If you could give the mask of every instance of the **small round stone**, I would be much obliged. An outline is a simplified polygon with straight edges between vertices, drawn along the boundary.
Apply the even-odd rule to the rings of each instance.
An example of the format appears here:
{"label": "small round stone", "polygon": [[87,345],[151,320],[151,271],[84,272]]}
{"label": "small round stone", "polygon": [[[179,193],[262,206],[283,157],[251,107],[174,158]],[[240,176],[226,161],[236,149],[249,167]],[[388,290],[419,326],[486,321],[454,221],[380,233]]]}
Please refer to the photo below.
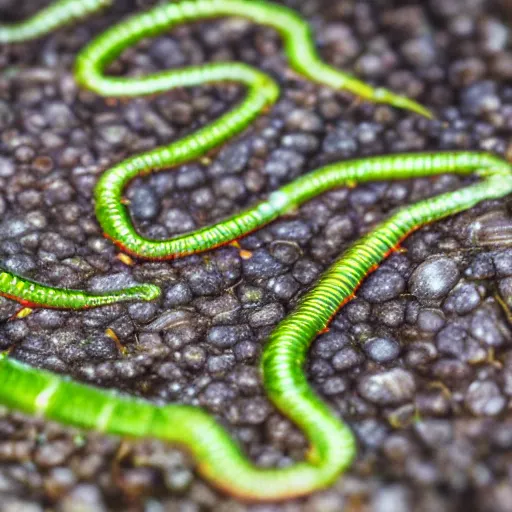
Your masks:
{"label": "small round stone", "polygon": [[440,299],[447,295],[457,282],[459,277],[459,272],[456,263],[450,259],[445,257],[441,257],[424,262],[417,267],[412,274],[409,280],[409,289],[412,294],[420,300],[426,301]]}
{"label": "small round stone", "polygon": [[441,329],[445,324],[445,318],[441,310],[433,309],[423,309],[419,311],[417,318],[417,325],[422,331],[435,333]]}
{"label": "small round stone", "polygon": [[160,207],[159,200],[152,187],[139,185],[132,188],[133,192],[128,195],[130,202],[130,210],[135,218],[141,220],[152,220],[158,215]]}
{"label": "small round stone", "polygon": [[400,344],[395,340],[375,337],[370,339],[365,342],[364,347],[365,352],[369,358],[379,363],[386,363],[395,360],[398,356],[400,352]]}
{"label": "small round stone", "polygon": [[332,361],[332,365],[336,370],[341,371],[347,370],[354,367],[359,365],[364,361],[364,357],[358,351],[351,347],[346,347],[339,351],[333,356]]}
{"label": "small round stone", "polygon": [[358,390],[362,397],[370,402],[379,405],[396,405],[412,399],[415,393],[416,387],[413,375],[409,372],[401,368],[396,368],[388,371],[366,376],[361,379],[358,384]]}
{"label": "small round stone", "polygon": [[506,404],[506,400],[496,383],[492,381],[474,381],[468,388],[465,398],[465,404],[472,413],[477,416],[494,416],[499,414],[504,408]]}
{"label": "small round stone", "polygon": [[397,297],[405,290],[405,280],[399,273],[393,270],[385,269],[380,269],[369,277],[362,286],[360,295],[366,300],[371,303],[381,303]]}
{"label": "small round stone", "polygon": [[475,284],[471,283],[463,284],[452,290],[446,299],[443,306],[444,311],[449,312],[454,312],[461,316],[471,312],[478,307],[481,302],[481,297]]}

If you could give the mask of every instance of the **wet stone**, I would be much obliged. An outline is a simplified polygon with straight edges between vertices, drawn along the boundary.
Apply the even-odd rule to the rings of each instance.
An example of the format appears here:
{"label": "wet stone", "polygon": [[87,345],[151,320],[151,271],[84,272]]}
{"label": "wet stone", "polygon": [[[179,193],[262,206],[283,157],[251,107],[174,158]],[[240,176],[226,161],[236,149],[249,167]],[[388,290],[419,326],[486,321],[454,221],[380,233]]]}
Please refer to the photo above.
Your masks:
{"label": "wet stone", "polygon": [[347,347],[342,349],[335,354],[332,359],[332,365],[336,370],[340,371],[344,371],[350,369],[363,363],[364,358],[360,352],[355,349],[351,347]]}
{"label": "wet stone", "polygon": [[407,512],[413,509],[413,498],[409,490],[403,485],[397,485],[395,484],[379,489],[373,498],[372,503],[372,512]]}
{"label": "wet stone", "polygon": [[369,358],[379,363],[387,363],[396,359],[400,352],[400,345],[396,340],[384,338],[371,338],[365,342],[364,347],[365,352]]}
{"label": "wet stone", "polygon": [[315,281],[319,275],[321,271],[321,269],[319,265],[312,261],[304,259],[301,259],[294,265],[292,273],[294,278],[300,283],[304,285],[309,284]]}
{"label": "wet stone", "polygon": [[218,356],[212,356],[207,359],[207,369],[210,375],[217,377],[221,377],[227,373],[233,368],[235,363],[235,359],[233,355],[229,354],[225,354]]}
{"label": "wet stone", "polygon": [[404,323],[405,311],[405,305],[403,302],[394,300],[396,301],[389,301],[376,307],[375,310],[376,317],[379,322],[389,327],[398,327]]}
{"label": "wet stone", "polygon": [[271,256],[268,252],[263,249],[259,249],[254,251],[250,259],[243,260],[243,270],[246,277],[250,279],[255,279],[270,278],[279,275],[285,271],[285,266],[277,260]]}
{"label": "wet stone", "polygon": [[[272,232],[278,240],[295,242],[299,244],[303,244],[312,237],[311,229],[305,222],[298,220],[292,221],[288,220],[274,223],[270,228]],[[274,248],[272,248],[272,256],[277,257],[279,255],[274,253]]]}
{"label": "wet stone", "polygon": [[354,155],[358,148],[357,140],[350,134],[346,132],[345,127],[328,134],[324,140],[322,146],[322,150],[326,153],[342,158],[348,158]]}
{"label": "wet stone", "polygon": [[300,287],[299,283],[289,274],[285,274],[273,279],[269,280],[268,284],[268,288],[274,293],[276,297],[280,299],[287,300],[291,299],[299,289]]}
{"label": "wet stone", "polygon": [[502,346],[505,342],[505,338],[494,317],[489,315],[488,311],[484,309],[480,309],[475,312],[471,321],[471,334],[478,340],[489,346]]}
{"label": "wet stone", "polygon": [[144,186],[139,184],[138,186],[132,187],[128,196],[130,203],[130,210],[135,218],[141,220],[152,220],[158,215],[160,206],[158,198],[154,192],[152,187]]}
{"label": "wet stone", "polygon": [[113,291],[132,286],[136,284],[132,277],[126,273],[117,273],[103,276],[98,275],[90,279],[88,283],[88,290],[97,293],[101,293]]}
{"label": "wet stone", "polygon": [[358,384],[358,391],[365,399],[372,403],[379,405],[396,405],[407,401],[413,398],[416,388],[414,378],[410,372],[400,368],[396,368],[389,371],[366,376],[361,379]]}
{"label": "wet stone", "polygon": [[176,185],[178,189],[189,190],[197,188],[205,182],[205,175],[203,170],[201,167],[194,165],[187,165],[180,169],[176,176]]}
{"label": "wet stone", "polygon": [[467,332],[464,328],[454,325],[449,325],[437,333],[436,340],[437,346],[440,352],[458,357],[462,355],[465,351],[466,341],[468,336]]}
{"label": "wet stone", "polygon": [[344,308],[344,312],[347,316],[350,322],[355,323],[367,322],[370,318],[371,311],[371,307],[369,303],[363,300],[358,298],[349,302]]}
{"label": "wet stone", "polygon": [[247,164],[251,154],[251,150],[249,144],[245,141],[240,141],[242,142],[227,145],[222,149],[213,165],[209,168],[209,173],[213,176],[226,174],[239,173],[243,171]]}
{"label": "wet stone", "polygon": [[187,281],[190,288],[194,295],[202,296],[205,295],[213,295],[220,292],[223,284],[222,277],[215,267],[209,268],[202,266],[187,268],[183,274]]}
{"label": "wet stone", "polygon": [[431,309],[422,309],[418,314],[417,321],[417,325],[422,331],[435,333],[441,329],[445,324],[445,318],[441,310]]}
{"label": "wet stone", "polygon": [[419,299],[425,301],[440,299],[447,295],[457,282],[459,277],[459,273],[457,265],[454,261],[443,257],[427,261],[419,265],[414,271],[409,280],[409,289],[412,294]]}
{"label": "wet stone", "polygon": [[56,442],[46,443],[38,447],[34,455],[34,459],[37,464],[43,467],[51,467],[60,465],[64,463],[74,450],[74,446],[71,442],[61,441],[54,441]]}
{"label": "wet stone", "polygon": [[4,178],[12,176],[15,172],[15,166],[12,160],[8,158],[2,156],[1,158],[0,156],[0,178]]}
{"label": "wet stone", "polygon": [[82,347],[90,360],[96,360],[101,361],[109,359],[116,359],[120,353],[113,339],[106,335],[99,335],[82,343]]}
{"label": "wet stone", "polygon": [[167,211],[165,215],[164,222],[165,227],[167,228],[170,234],[174,234],[186,232],[191,231],[196,227],[194,221],[190,215],[183,210],[175,208],[172,208]]}
{"label": "wet stone", "polygon": [[296,262],[299,258],[301,254],[301,250],[298,244],[293,242],[285,241],[275,241],[270,248],[271,255],[279,261],[285,264],[290,265]]}
{"label": "wet stone", "polygon": [[278,303],[271,303],[253,312],[249,317],[249,324],[255,328],[277,324],[285,315],[284,309],[282,305]]}
{"label": "wet stone", "polygon": [[319,336],[313,343],[312,352],[314,356],[324,359],[329,359],[340,350],[350,345],[350,338],[344,334],[332,329],[326,333]]}
{"label": "wet stone", "polygon": [[368,418],[354,425],[354,429],[357,434],[357,436],[363,446],[371,448],[376,448],[382,445],[388,434],[388,427],[382,422],[374,418]]}
{"label": "wet stone", "polygon": [[221,349],[232,347],[238,343],[251,337],[251,331],[247,325],[236,325],[231,326],[217,326],[210,329],[207,336],[207,340],[211,345]]}
{"label": "wet stone", "polygon": [[506,404],[506,400],[496,383],[489,381],[474,381],[468,388],[466,393],[465,400],[466,407],[476,416],[494,416],[500,413],[504,408]]}
{"label": "wet stone", "polygon": [[250,425],[260,425],[266,420],[271,412],[271,407],[266,399],[259,397],[254,397],[256,398],[241,400],[239,404],[241,413],[240,416],[240,423]]}
{"label": "wet stone", "polygon": [[289,179],[297,176],[304,166],[305,160],[301,154],[291,150],[281,149],[277,149],[271,153],[264,167],[264,173],[275,179],[277,184],[285,179]]}
{"label": "wet stone", "polygon": [[236,344],[233,351],[237,361],[245,362],[249,362],[254,361],[259,353],[259,346],[253,341],[246,340],[240,342]]}
{"label": "wet stone", "polygon": [[81,512],[105,512],[108,510],[105,505],[99,488],[91,484],[80,483],[81,484],[72,489],[70,493],[63,498],[60,510],[63,512],[75,512],[79,510]]}
{"label": "wet stone", "polygon": [[498,277],[505,277],[512,276],[512,250],[507,250],[494,254],[492,259],[496,273]]}
{"label": "wet stone", "polygon": [[508,306],[511,307],[512,303],[512,277],[507,277],[509,278],[501,279],[499,282],[498,286],[500,294],[503,298]]}
{"label": "wet stone", "polygon": [[31,256],[24,254],[17,254],[19,255],[14,255],[4,260],[3,264],[6,269],[16,274],[21,275],[26,275],[36,268],[36,264],[34,260]]}
{"label": "wet stone", "polygon": [[206,361],[207,357],[206,353],[204,349],[198,346],[191,345],[187,345],[183,350],[183,361],[186,366],[192,369],[197,370],[201,369],[204,365]]}
{"label": "wet stone", "polygon": [[318,139],[314,135],[303,133],[291,133],[284,136],[281,141],[283,146],[288,149],[291,149],[298,152],[307,154],[316,150],[319,144]]}
{"label": "wet stone", "polygon": [[164,306],[170,308],[181,305],[191,302],[193,295],[191,289],[186,283],[180,282],[170,287],[165,291],[164,298]]}
{"label": "wet stone", "polygon": [[416,432],[422,441],[428,446],[432,448],[441,447],[447,445],[452,441],[453,435],[453,427],[447,420],[428,419],[415,423],[414,427]]}
{"label": "wet stone", "polygon": [[463,284],[451,291],[443,305],[444,312],[454,312],[460,315],[464,315],[472,311],[478,307],[481,302],[481,298],[477,288],[474,284]]}
{"label": "wet stone", "polygon": [[462,91],[461,98],[462,107],[471,114],[477,115],[499,109],[501,101],[497,94],[496,83],[489,81],[481,81],[471,85]]}
{"label": "wet stone", "polygon": [[196,300],[195,305],[197,309],[201,314],[211,318],[212,324],[230,324],[238,321],[241,307],[236,297],[235,297],[230,294],[226,294],[212,299],[204,297]]}
{"label": "wet stone", "polygon": [[380,269],[369,276],[362,286],[360,294],[364,299],[371,303],[381,303],[397,297],[405,290],[405,281],[401,275],[396,271],[385,269]]}
{"label": "wet stone", "polygon": [[144,302],[140,303],[133,303],[128,306],[128,310],[131,318],[135,321],[144,324],[150,322],[154,318],[158,311],[158,304],[151,302]]}

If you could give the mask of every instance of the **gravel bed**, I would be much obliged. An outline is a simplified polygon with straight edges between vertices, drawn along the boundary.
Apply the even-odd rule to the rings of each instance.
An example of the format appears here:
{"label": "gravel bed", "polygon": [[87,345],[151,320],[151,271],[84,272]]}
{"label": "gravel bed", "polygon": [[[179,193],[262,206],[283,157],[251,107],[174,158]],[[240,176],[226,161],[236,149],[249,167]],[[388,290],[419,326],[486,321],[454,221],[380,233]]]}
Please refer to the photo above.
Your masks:
{"label": "gravel bed", "polygon": [[[160,301],[117,305],[79,312],[39,309],[23,319],[12,319],[19,304],[0,297],[0,348],[29,364],[163,403],[176,402],[199,405],[219,417],[258,465],[283,466],[303,457],[306,444],[300,432],[273,409],[261,387],[257,362],[267,335],[342,250],[398,206],[459,187],[470,181],[453,176],[374,184],[332,191],[240,241],[243,251],[231,246],[170,262],[121,262],[112,243],[104,239],[94,216],[91,190],[103,170],[126,156],[160,145],[193,131],[232,106],[244,93],[238,86],[208,86],[126,101],[107,101],[77,87],[71,73],[74,56],[87,41],[126,14],[155,2],[120,0],[107,12],[36,42],[0,48],[0,266],[51,285],[101,291],[138,282],[156,283],[164,289]],[[217,493],[193,473],[193,463],[184,452],[156,440],[134,441],[78,431],[0,409],[0,511],[127,512],[307,512],[509,511],[512,501],[512,419],[508,413],[512,389],[512,263],[510,202],[488,201],[472,210],[417,231],[364,283],[357,295],[334,319],[330,330],[315,342],[306,368],[312,385],[358,434],[359,456],[353,467],[330,490],[284,504],[259,506],[239,503]],[[142,74],[189,63],[239,59],[263,68],[280,82],[283,92],[277,106],[214,155],[178,169],[135,180],[126,191],[135,225],[146,237],[163,238],[208,224],[242,208],[301,174],[329,162],[368,155],[424,150],[481,149],[512,156],[512,57],[507,19],[496,0],[367,1],[287,0],[311,22],[324,59],[369,81],[395,89],[435,109],[437,120],[430,121],[387,107],[355,102],[350,95],[313,84],[288,71],[277,33],[236,18],[181,27],[169,34],[126,51],[111,70],[120,73]],[[0,19],[27,16],[47,1],[0,0]],[[105,332],[115,331],[124,351]]]}

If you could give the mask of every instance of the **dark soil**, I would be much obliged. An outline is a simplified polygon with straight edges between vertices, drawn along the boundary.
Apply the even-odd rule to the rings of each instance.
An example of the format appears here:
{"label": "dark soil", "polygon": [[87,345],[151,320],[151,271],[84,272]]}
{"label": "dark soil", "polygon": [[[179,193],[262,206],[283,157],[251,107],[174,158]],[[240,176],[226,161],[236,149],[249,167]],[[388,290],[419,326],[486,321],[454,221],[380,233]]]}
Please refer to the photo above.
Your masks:
{"label": "dark soil", "polygon": [[[373,184],[330,192],[240,242],[251,258],[233,246],[170,262],[121,262],[113,245],[103,237],[93,212],[92,188],[103,170],[128,155],[164,144],[200,127],[236,103],[244,92],[238,87],[207,86],[122,102],[108,101],[76,87],[71,71],[75,55],[86,42],[126,14],[153,2],[118,1],[111,10],[36,42],[0,48],[0,266],[55,286],[103,290],[136,281],[160,284],[164,291],[161,301],[112,306],[81,312],[38,309],[24,319],[10,319],[20,305],[0,298],[0,347],[23,361],[87,382],[163,402],[191,403],[205,408],[224,422],[257,465],[282,466],[302,457],[306,444],[300,433],[271,407],[259,382],[258,361],[266,336],[343,248],[398,206],[464,185],[457,176]],[[512,339],[507,302],[512,306],[511,214],[506,200],[485,203],[468,212],[417,231],[366,281],[355,299],[335,317],[330,331],[315,342],[306,368],[312,385],[355,431],[360,445],[358,461],[332,488],[308,498],[276,506],[246,506],[219,494],[193,474],[193,462],[182,452],[159,441],[131,441],[78,431],[0,410],[0,511],[5,512],[198,511],[310,512],[509,511],[512,503],[512,420],[508,412],[512,389]],[[136,225],[148,237],[163,238],[210,223],[236,211],[303,173],[329,162],[368,155],[424,150],[477,149],[512,155],[512,56],[508,21],[498,2],[483,0],[340,1],[292,0],[286,2],[311,21],[322,56],[330,63],[415,98],[435,111],[438,120],[430,121],[388,107],[354,103],[352,96],[313,84],[288,71],[280,40],[274,31],[235,19],[182,27],[165,36],[126,51],[114,67],[117,72],[142,74],[189,63],[239,59],[263,68],[283,85],[278,105],[210,159],[134,181],[126,192]],[[22,18],[48,2],[0,0],[0,20]],[[106,329],[114,331],[127,352],[124,356]]]}

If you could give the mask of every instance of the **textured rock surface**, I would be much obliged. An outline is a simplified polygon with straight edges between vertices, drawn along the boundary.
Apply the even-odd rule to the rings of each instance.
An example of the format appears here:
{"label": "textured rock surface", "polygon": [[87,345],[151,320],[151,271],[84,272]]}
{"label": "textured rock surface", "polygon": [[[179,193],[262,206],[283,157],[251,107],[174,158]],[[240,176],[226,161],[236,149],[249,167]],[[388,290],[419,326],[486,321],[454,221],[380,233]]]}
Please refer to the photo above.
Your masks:
{"label": "textured rock surface", "polygon": [[[103,238],[93,213],[91,191],[102,170],[123,157],[179,137],[218,115],[241,97],[239,87],[203,87],[124,102],[107,102],[93,94],[76,88],[71,73],[74,56],[87,41],[124,14],[154,2],[119,0],[113,9],[74,28],[65,29],[38,42],[0,48],[0,265],[53,285],[100,290],[137,281],[158,283],[165,290],[159,303],[113,306],[81,312],[39,310],[23,319],[9,320],[19,305],[0,297],[0,347],[28,363],[153,400],[197,404],[220,417],[258,465],[281,466],[302,458],[307,445],[300,433],[268,404],[259,381],[258,358],[267,335],[338,253],[397,206],[462,186],[464,180],[450,176],[406,182],[369,184],[349,190],[332,191],[241,241],[244,257],[232,246],[170,262],[137,262],[129,267],[116,258],[115,247]],[[507,453],[512,447],[512,421],[505,416],[512,393],[512,336],[499,296],[512,305],[512,251],[498,245],[478,245],[509,236],[511,227],[506,201],[489,203],[414,233],[362,287],[357,298],[334,318],[331,330],[317,339],[306,366],[311,382],[321,395],[356,431],[360,448],[358,461],[330,490],[285,505],[259,507],[240,504],[213,491],[194,475],[192,461],[183,453],[156,440],[128,441],[78,431],[0,410],[0,507],[2,511],[248,511],[403,511],[456,510],[508,511],[512,500]],[[211,222],[237,210],[298,175],[327,162],[373,154],[407,151],[474,148],[512,155],[512,88],[503,84],[512,77],[512,56],[506,20],[491,0],[414,0],[396,9],[397,2],[290,0],[312,23],[321,52],[329,62],[420,100],[435,110],[439,119],[430,122],[387,107],[353,103],[353,98],[289,75],[278,36],[270,30],[231,19],[186,27],[127,51],[113,67],[113,72],[142,74],[172,66],[238,58],[267,70],[282,83],[282,95],[275,108],[209,160],[134,181],[126,192],[137,228],[148,237],[161,238]],[[47,2],[0,0],[0,18],[26,15]],[[110,328],[117,334],[126,354],[104,333]],[[440,286],[432,288],[432,273]]]}

